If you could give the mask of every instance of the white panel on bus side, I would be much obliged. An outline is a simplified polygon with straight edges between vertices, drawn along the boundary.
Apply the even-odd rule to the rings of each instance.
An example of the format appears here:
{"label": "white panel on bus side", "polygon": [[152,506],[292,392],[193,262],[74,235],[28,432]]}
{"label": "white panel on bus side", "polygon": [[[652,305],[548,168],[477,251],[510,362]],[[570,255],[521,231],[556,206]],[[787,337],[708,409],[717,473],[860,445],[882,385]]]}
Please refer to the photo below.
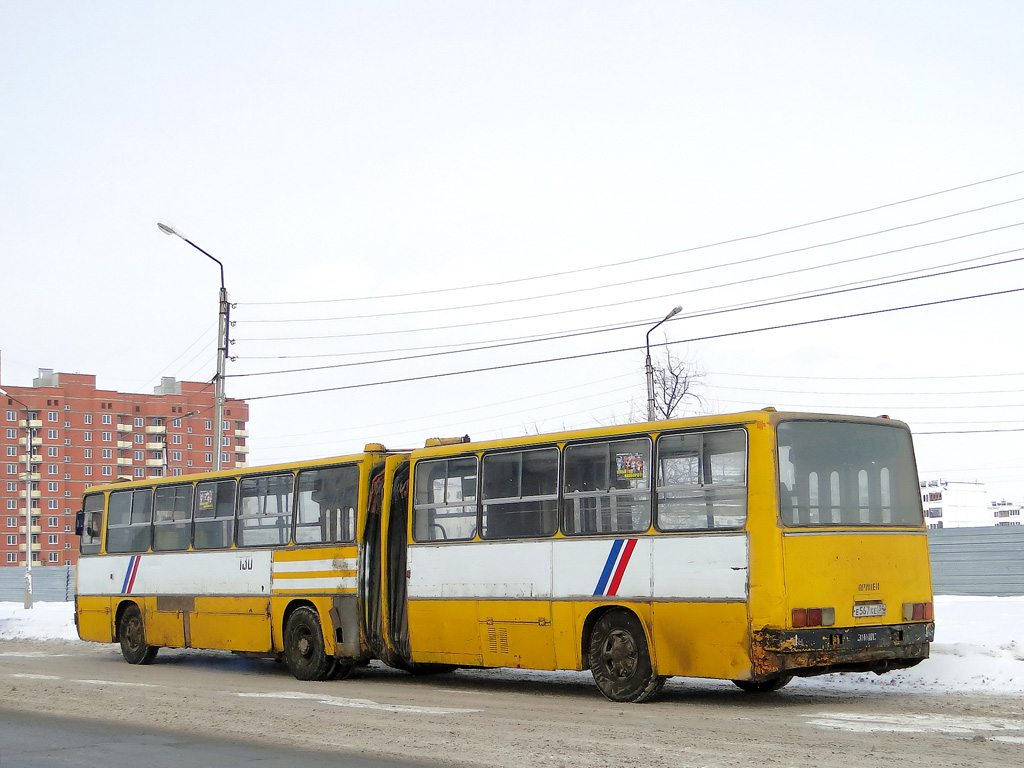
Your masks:
{"label": "white panel on bus side", "polygon": [[639,599],[745,600],[747,595],[748,552],[745,532],[735,534],[686,536],[640,536],[629,538],[563,539],[525,542],[517,541],[435,545],[411,545],[409,552],[409,597],[413,599],[448,598],[505,599],[560,599],[585,597]]}
{"label": "white panel on bus side", "polygon": [[439,545],[411,545],[408,554],[408,593],[410,598],[500,598],[515,599],[548,598],[552,596],[551,558],[552,540],[523,542],[493,542]]}
{"label": "white panel on bus side", "polygon": [[654,597],[659,599],[682,598],[710,600],[746,600],[748,595],[748,555],[747,536],[743,531],[732,534],[699,535],[684,537],[656,537],[653,564]]}
{"label": "white panel on bus side", "polygon": [[78,565],[78,593],[84,595],[126,595],[130,594],[163,595],[230,595],[251,596],[270,595],[271,550],[229,550],[224,551],[167,553],[153,553],[138,555],[115,555],[81,558]]}

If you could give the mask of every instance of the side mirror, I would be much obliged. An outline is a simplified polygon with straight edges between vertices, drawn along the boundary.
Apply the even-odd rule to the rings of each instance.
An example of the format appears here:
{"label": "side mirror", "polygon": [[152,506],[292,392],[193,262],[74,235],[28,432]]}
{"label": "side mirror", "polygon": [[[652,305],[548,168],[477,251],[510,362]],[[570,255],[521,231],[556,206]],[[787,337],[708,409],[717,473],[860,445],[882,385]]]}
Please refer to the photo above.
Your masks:
{"label": "side mirror", "polygon": [[84,509],[80,510],[76,513],[75,526],[75,534],[79,536],[83,534],[84,529],[85,515]]}

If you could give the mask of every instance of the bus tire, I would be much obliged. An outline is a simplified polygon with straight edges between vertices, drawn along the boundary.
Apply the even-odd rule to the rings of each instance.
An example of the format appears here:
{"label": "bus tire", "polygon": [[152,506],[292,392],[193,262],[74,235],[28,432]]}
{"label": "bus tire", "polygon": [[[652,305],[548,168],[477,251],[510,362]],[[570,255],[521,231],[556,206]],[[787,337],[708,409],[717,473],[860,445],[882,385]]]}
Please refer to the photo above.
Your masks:
{"label": "bus tire", "polygon": [[748,693],[766,693],[778,690],[789,684],[794,677],[790,675],[784,675],[762,681],[738,680],[731,681],[742,690]]}
{"label": "bus tire", "polygon": [[348,678],[351,674],[354,668],[355,664],[352,659],[348,659],[336,658],[332,667],[328,673],[325,679],[330,680],[342,680]]}
{"label": "bus tire", "polygon": [[335,658],[327,656],[318,614],[313,608],[302,606],[295,609],[289,617],[285,628],[284,637],[285,660],[290,671],[296,679],[307,681],[324,681],[332,670]]}
{"label": "bus tire", "polygon": [[649,700],[658,694],[664,686],[665,678],[654,673],[642,624],[636,615],[626,609],[616,608],[606,612],[596,621],[591,634],[589,648],[590,667],[599,690],[607,699],[617,702],[641,703]]}
{"label": "bus tire", "polygon": [[145,633],[142,615],[137,605],[131,603],[124,609],[118,622],[118,636],[123,657],[129,664],[150,664],[156,658],[159,647],[148,645],[145,640]]}

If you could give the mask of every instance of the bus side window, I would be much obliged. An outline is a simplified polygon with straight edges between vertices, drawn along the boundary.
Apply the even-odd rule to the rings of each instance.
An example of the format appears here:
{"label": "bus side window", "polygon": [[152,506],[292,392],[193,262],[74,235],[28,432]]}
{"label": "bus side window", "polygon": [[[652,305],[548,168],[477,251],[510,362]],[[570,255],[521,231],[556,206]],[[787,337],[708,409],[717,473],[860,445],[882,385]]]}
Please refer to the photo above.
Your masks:
{"label": "bus side window", "polygon": [[198,483],[195,491],[194,532],[194,548],[199,549],[229,548],[232,543],[232,534],[234,526],[235,489],[236,483],[233,479]]}
{"label": "bus side window", "polygon": [[102,525],[104,501],[103,494],[95,493],[85,497],[83,509],[83,528],[80,540],[80,553],[85,554],[96,554],[100,552],[102,537]]}
{"label": "bus side window", "polygon": [[289,473],[242,479],[240,484],[239,495],[237,542],[239,546],[262,546],[287,544],[290,540],[293,497],[294,474]]}
{"label": "bus side window", "polygon": [[139,489],[141,490],[111,492],[108,503],[107,538],[107,553],[135,553],[149,551],[151,539],[151,527],[152,489]]}
{"label": "bus side window", "polygon": [[190,484],[157,488],[155,496],[154,525],[154,537],[153,550],[158,551],[185,550],[189,548],[192,524],[192,498],[193,488]]}
{"label": "bus side window", "polygon": [[744,525],[746,518],[746,433],[742,428],[709,432],[662,435],[658,443],[658,530],[704,530],[738,528]]}
{"label": "bus side window", "polygon": [[299,472],[295,538],[295,543],[351,542],[355,540],[355,512],[358,502],[359,467],[350,465],[303,471]]}
{"label": "bus side window", "polygon": [[481,536],[488,539],[552,536],[557,530],[558,449],[553,447],[545,449],[487,454],[483,459],[483,511]]}
{"label": "bus side window", "polygon": [[563,529],[566,534],[605,534],[642,532],[649,529],[651,522],[651,442],[648,437],[568,445],[564,452],[564,474]]}
{"label": "bus side window", "polygon": [[413,537],[416,541],[466,540],[475,537],[477,526],[476,486],[477,480],[477,456],[448,459],[421,461],[416,465],[414,486]]}

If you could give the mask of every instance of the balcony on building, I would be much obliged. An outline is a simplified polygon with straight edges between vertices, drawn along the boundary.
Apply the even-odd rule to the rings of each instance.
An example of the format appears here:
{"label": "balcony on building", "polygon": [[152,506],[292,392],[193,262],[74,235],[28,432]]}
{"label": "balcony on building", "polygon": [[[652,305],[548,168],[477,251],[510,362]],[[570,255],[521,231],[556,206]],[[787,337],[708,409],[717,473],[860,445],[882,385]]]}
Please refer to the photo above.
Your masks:
{"label": "balcony on building", "polygon": [[[28,421],[27,426],[31,428],[41,428],[43,425],[42,421],[37,419],[32,420]],[[26,429],[26,421],[23,419],[19,421],[19,428]]]}
{"label": "balcony on building", "polygon": [[129,422],[118,422],[115,429],[119,432],[131,432],[133,428],[132,424]]}
{"label": "balcony on building", "polygon": [[236,445],[233,450],[237,453],[242,454],[248,454],[249,450],[248,446],[242,445]]}
{"label": "balcony on building", "polygon": [[125,450],[130,450],[134,444],[130,441],[126,441],[118,440],[117,445],[118,449]]}
{"label": "balcony on building", "polygon": [[117,464],[120,466],[131,466],[133,462],[133,459],[129,457],[119,457],[117,460]]}
{"label": "balcony on building", "polygon": [[[29,475],[29,479],[32,481],[40,481],[41,477],[40,473],[34,472]],[[21,473],[18,480],[23,481],[27,478],[25,473]]]}
{"label": "balcony on building", "polygon": [[[31,534],[37,534],[41,533],[41,527],[38,525],[31,525]],[[19,527],[19,533],[24,535],[26,532],[26,527],[27,526],[23,525]]]}
{"label": "balcony on building", "polygon": [[159,451],[164,449],[165,444],[161,442],[147,442],[144,446],[145,450],[154,451]]}
{"label": "balcony on building", "polygon": [[[41,550],[42,546],[40,543],[34,543],[30,545],[33,552],[37,552]],[[25,551],[27,546],[24,542],[19,547],[20,551]],[[35,559],[33,559],[33,563],[36,563]]]}
{"label": "balcony on building", "polygon": [[144,464],[148,467],[163,467],[164,463],[163,459],[147,459]]}
{"label": "balcony on building", "polygon": [[249,436],[248,430],[244,429],[235,429],[234,432],[234,436],[237,437],[245,438]]}
{"label": "balcony on building", "polygon": [[[32,454],[30,460],[33,463],[41,463],[43,459],[42,454]],[[24,464],[26,461],[26,454],[21,454],[18,458],[19,463]]]}
{"label": "balcony on building", "polygon": [[166,425],[153,426],[152,425],[144,427],[144,432],[151,435],[154,434],[166,434],[167,429]]}

